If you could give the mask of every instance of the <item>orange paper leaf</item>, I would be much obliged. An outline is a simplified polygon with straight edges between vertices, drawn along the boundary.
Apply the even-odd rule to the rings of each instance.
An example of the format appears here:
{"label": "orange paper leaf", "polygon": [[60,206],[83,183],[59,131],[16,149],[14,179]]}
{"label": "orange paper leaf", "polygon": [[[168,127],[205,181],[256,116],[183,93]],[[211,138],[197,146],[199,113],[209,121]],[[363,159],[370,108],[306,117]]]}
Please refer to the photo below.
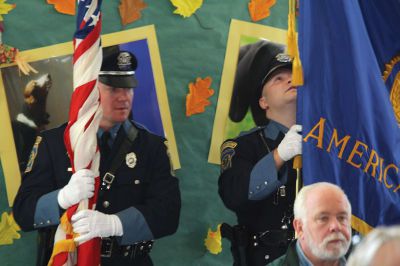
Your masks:
{"label": "orange paper leaf", "polygon": [[119,10],[121,18],[121,21],[124,26],[137,20],[141,18],[141,10],[142,10],[147,7],[147,4],[141,0],[122,0],[120,1]]}
{"label": "orange paper leaf", "polygon": [[53,4],[55,9],[59,12],[64,14],[71,15],[75,15],[75,4],[76,0],[47,0],[48,5],[49,4]]}
{"label": "orange paper leaf", "polygon": [[251,17],[252,21],[258,21],[263,19],[269,16],[270,14],[270,9],[276,2],[276,0],[251,0],[248,5],[249,12]]}
{"label": "orange paper leaf", "polygon": [[212,81],[212,77],[207,77],[203,79],[197,78],[195,83],[189,83],[189,93],[186,98],[186,116],[192,116],[190,115],[201,113],[205,111],[205,107],[212,103],[207,99],[214,94],[214,89],[210,88]]}

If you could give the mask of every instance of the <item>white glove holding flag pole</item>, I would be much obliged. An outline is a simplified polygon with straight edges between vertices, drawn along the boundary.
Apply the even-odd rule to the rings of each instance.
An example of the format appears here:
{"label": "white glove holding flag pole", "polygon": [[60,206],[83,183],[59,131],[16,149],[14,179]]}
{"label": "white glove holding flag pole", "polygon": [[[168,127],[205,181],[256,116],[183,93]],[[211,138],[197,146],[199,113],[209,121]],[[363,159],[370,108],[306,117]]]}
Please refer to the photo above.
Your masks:
{"label": "white glove holding flag pole", "polygon": [[121,236],[123,233],[122,223],[117,215],[110,215],[99,212],[95,210],[82,210],[72,216],[71,220],[74,232],[80,235],[73,240],[76,242],[84,242],[97,237]]}
{"label": "white glove holding flag pole", "polygon": [[282,141],[281,142],[278,146],[277,151],[279,156],[283,161],[287,161],[293,158],[294,156],[302,154],[302,137],[300,133],[302,130],[302,126],[300,125],[293,125],[286,134]]}
{"label": "white glove holding flag pole", "polygon": [[95,175],[93,171],[86,169],[81,169],[74,173],[71,178],[68,184],[62,188],[59,192],[57,197],[59,205],[64,209],[67,209],[77,203],[84,199],[90,199],[94,194]]}

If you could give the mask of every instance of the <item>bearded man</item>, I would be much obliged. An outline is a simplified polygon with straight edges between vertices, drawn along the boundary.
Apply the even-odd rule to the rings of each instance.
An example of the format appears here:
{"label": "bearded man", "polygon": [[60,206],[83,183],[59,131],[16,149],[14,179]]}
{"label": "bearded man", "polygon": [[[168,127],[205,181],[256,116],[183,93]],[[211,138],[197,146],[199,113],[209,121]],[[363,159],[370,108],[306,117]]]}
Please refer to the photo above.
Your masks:
{"label": "bearded man", "polygon": [[322,266],[341,266],[346,264],[345,256],[351,244],[351,205],[346,195],[341,188],[333,184],[321,182],[303,187],[296,198],[294,205],[294,219],[293,224],[297,237],[297,241],[293,241],[289,247],[287,253],[273,262],[269,265],[297,265],[302,266],[307,265]]}

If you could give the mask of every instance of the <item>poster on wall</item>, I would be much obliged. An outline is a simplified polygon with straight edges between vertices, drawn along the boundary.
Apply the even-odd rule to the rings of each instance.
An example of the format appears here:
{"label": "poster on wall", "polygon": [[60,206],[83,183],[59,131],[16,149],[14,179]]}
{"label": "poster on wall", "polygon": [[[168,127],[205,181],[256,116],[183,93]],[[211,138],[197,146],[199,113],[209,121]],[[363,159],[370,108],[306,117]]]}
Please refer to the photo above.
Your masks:
{"label": "poster on wall", "polygon": [[231,101],[238,61],[240,48],[249,44],[255,43],[261,40],[265,40],[280,44],[286,44],[286,30],[271,27],[242,21],[236,20],[232,20],[230,26],[223,70],[221,80],[216,113],[214,121],[212,136],[208,159],[208,163],[220,164],[220,147],[224,140],[238,136],[241,132],[249,130],[256,126],[249,108],[243,119],[239,122],[234,122],[229,115],[231,107]]}
{"label": "poster on wall", "polygon": [[[73,88],[72,65],[73,42],[69,42],[21,52],[21,53],[38,72],[28,76],[20,75],[17,65],[5,65],[1,66],[0,85],[0,98],[6,101],[0,101],[0,111],[1,121],[5,121],[4,128],[0,133],[0,139],[5,140],[0,143],[0,154],[5,180],[9,205],[11,205],[20,184],[21,174],[25,169],[30,153],[38,132],[55,127],[68,121],[69,106]],[[138,81],[138,85],[134,92],[132,116],[135,121],[153,133],[167,138],[170,156],[174,170],[180,168],[180,163],[171,118],[165,84],[154,26],[147,26],[139,28],[110,34],[102,36],[102,47],[118,45],[120,50],[129,51],[137,57],[138,65],[135,74]]]}

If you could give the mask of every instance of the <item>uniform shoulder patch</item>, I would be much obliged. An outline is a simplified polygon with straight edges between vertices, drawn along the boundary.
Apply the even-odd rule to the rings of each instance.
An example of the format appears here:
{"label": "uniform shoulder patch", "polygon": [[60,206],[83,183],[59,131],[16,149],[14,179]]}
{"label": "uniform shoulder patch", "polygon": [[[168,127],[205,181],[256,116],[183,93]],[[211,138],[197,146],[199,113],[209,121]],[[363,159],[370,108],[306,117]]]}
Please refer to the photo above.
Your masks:
{"label": "uniform shoulder patch", "polygon": [[227,141],[223,143],[221,147],[221,153],[224,149],[228,148],[232,148],[233,149],[237,146],[237,142],[233,141]]}
{"label": "uniform shoulder patch", "polygon": [[221,168],[222,172],[232,167],[232,159],[235,154],[235,147],[237,146],[237,142],[233,141],[227,141],[223,143],[221,147]]}
{"label": "uniform shoulder patch", "polygon": [[24,172],[25,173],[29,173],[32,169],[33,164],[38,152],[38,147],[42,139],[42,137],[41,136],[37,136],[34,144],[29,157],[29,162],[28,160],[27,166]]}

